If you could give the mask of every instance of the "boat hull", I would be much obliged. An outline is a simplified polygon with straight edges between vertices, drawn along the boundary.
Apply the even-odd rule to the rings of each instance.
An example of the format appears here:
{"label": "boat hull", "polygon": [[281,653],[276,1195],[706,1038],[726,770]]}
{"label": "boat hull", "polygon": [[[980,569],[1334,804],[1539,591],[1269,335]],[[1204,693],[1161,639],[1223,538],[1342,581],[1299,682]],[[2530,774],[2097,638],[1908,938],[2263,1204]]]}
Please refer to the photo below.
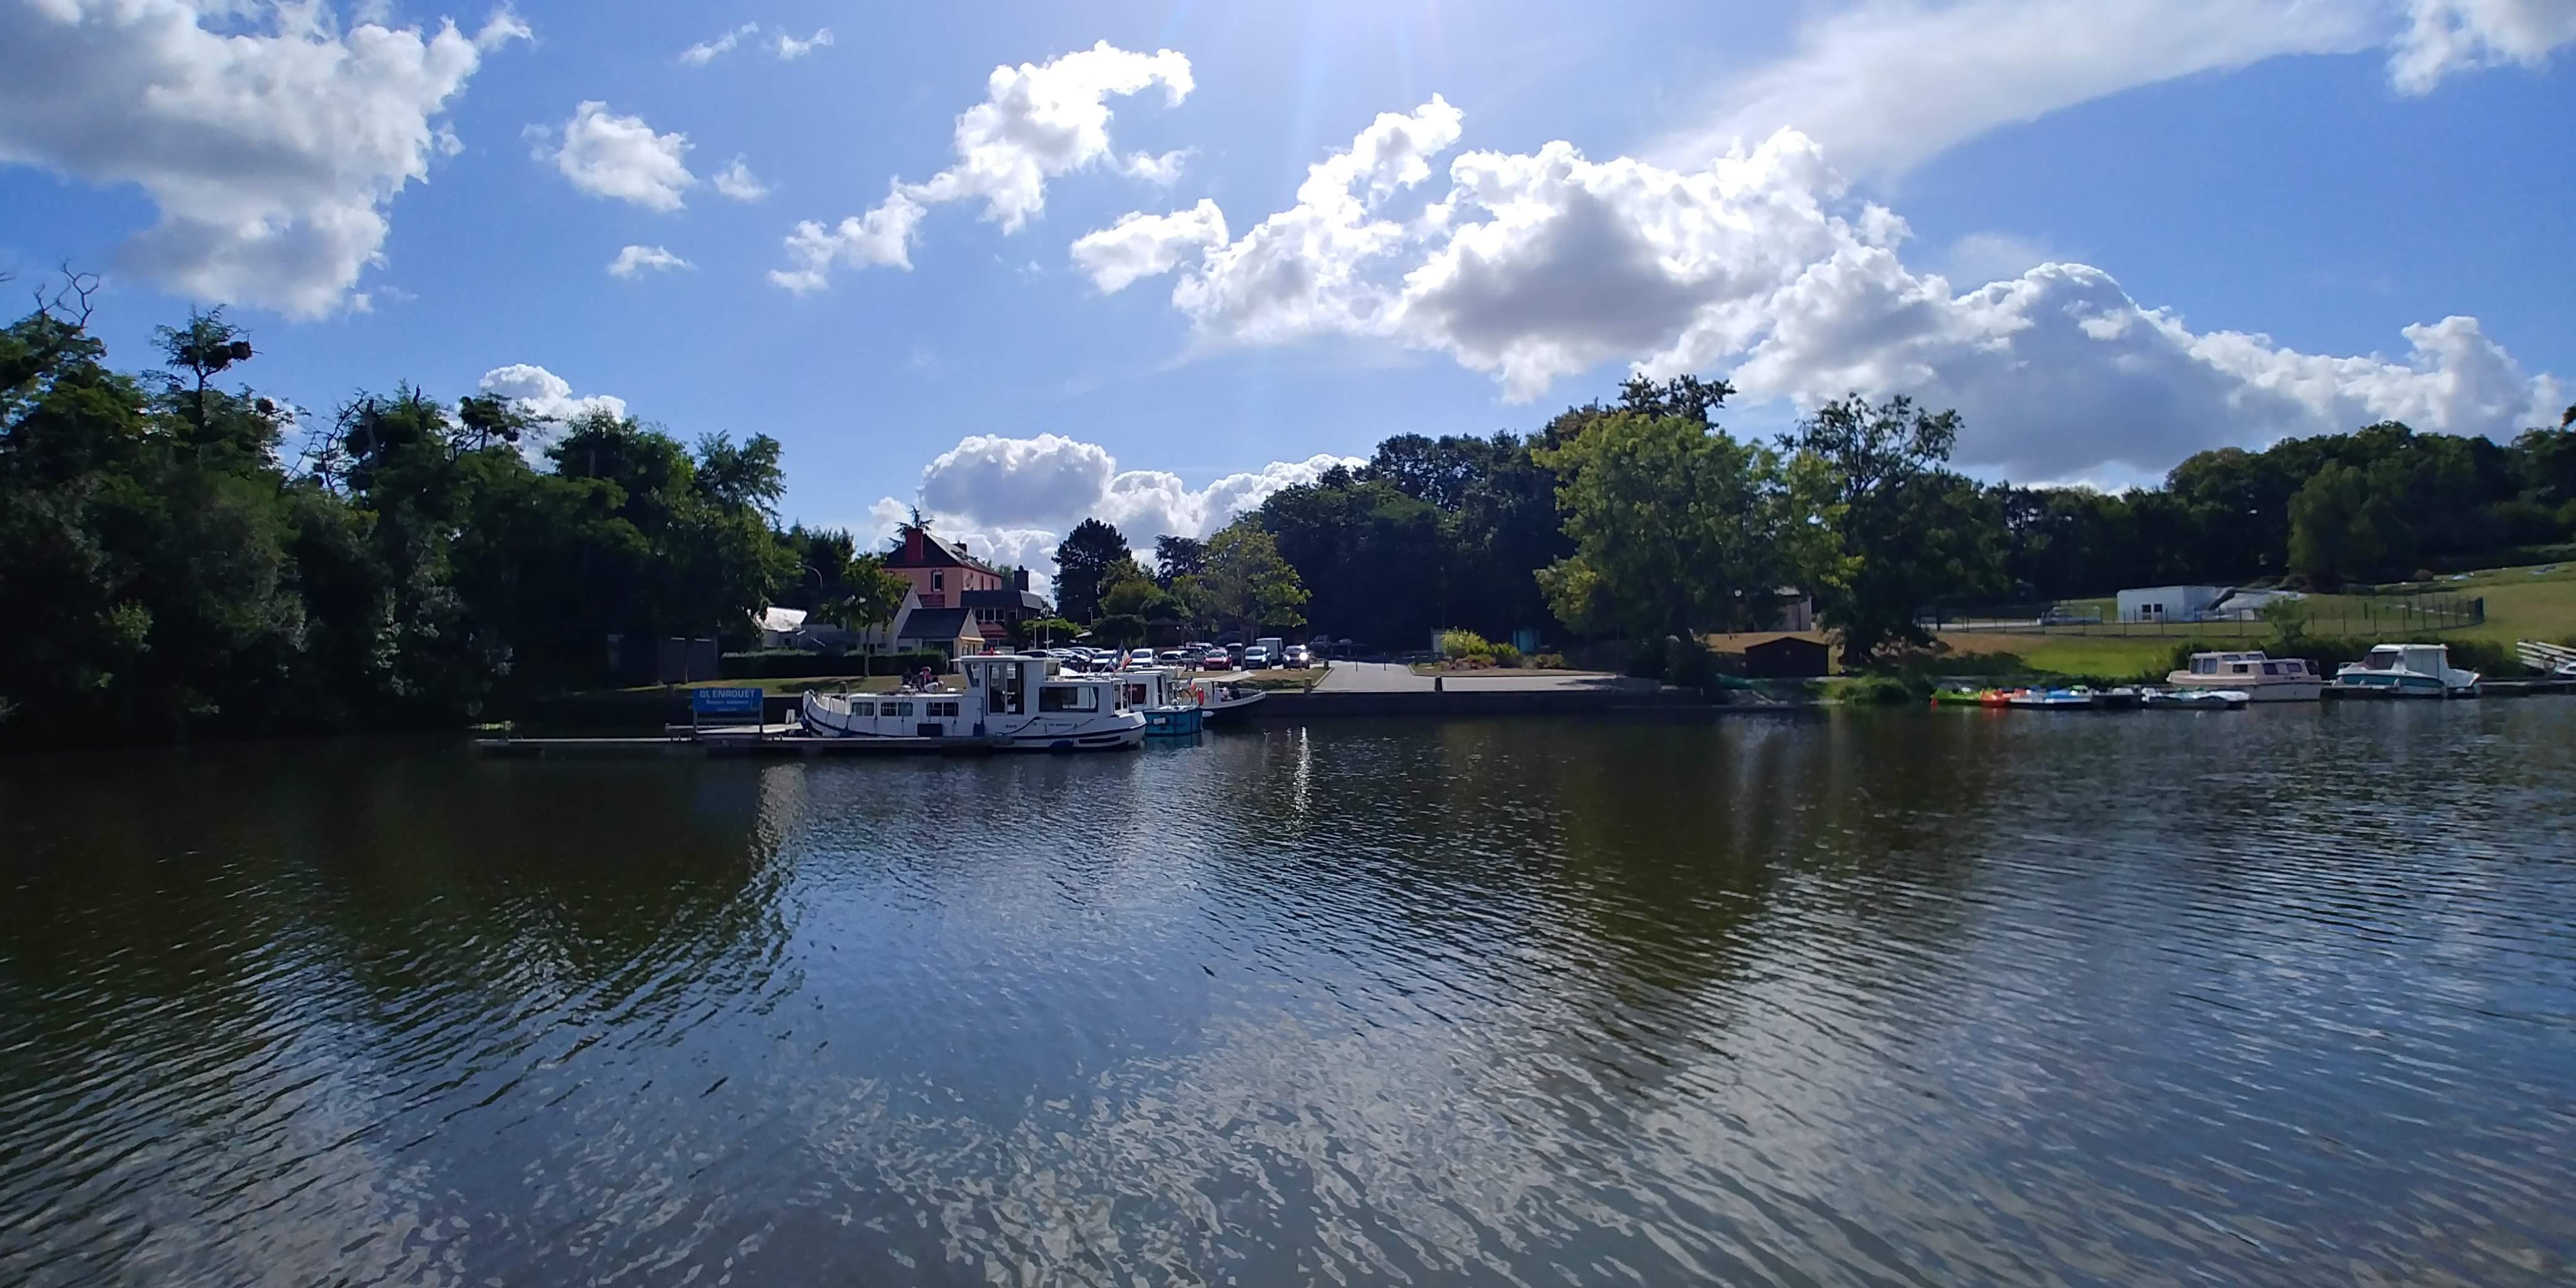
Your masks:
{"label": "boat hull", "polygon": [[2251,703],[2319,701],[2327,685],[2322,679],[2278,679],[2266,681],[2260,677],[2228,676],[2219,677],[2193,676],[2189,673],[2178,672],[2168,677],[2168,685],[2179,690],[2243,692]]}
{"label": "boat hull", "polygon": [[2408,673],[2375,672],[2338,677],[2335,683],[2339,690],[2366,692],[2381,696],[2439,699],[2455,695],[2466,696],[2474,693],[2474,686],[2453,688],[2437,677]]}
{"label": "boat hull", "polygon": [[[963,712],[963,701],[944,695],[931,699],[916,696],[885,699],[855,698],[869,707],[869,714],[853,715],[846,708],[851,699],[808,694],[800,706],[800,724],[806,737],[836,739],[950,739],[1008,750],[1110,750],[1140,746],[1149,723],[1143,714],[1131,711],[1093,716],[1047,714],[977,718]],[[888,701],[919,705],[931,700],[959,705],[961,714],[913,718],[909,710],[900,718],[875,716],[875,708]]]}

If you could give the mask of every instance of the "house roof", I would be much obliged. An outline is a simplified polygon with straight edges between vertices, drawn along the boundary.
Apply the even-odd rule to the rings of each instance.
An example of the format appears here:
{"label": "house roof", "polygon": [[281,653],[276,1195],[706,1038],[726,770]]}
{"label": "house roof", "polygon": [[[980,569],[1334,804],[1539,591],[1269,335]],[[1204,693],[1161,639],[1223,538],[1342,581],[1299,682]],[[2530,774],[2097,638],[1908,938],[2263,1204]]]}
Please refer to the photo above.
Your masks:
{"label": "house roof", "polygon": [[978,633],[971,623],[971,610],[963,607],[950,608],[921,608],[909,614],[897,635],[897,640],[921,640],[947,642]]}
{"label": "house roof", "polygon": [[969,590],[960,593],[960,605],[969,608],[1020,608],[1035,612],[1044,612],[1048,605],[1043,597],[1030,591],[1004,589],[1000,590]]}
{"label": "house roof", "polygon": [[973,569],[1000,576],[999,570],[969,553],[962,542],[952,543],[923,528],[921,532],[921,556],[917,562],[909,557],[906,543],[899,536],[893,549],[884,556],[885,565],[890,568],[935,567],[957,567]]}
{"label": "house roof", "polygon": [[805,610],[773,606],[769,606],[753,617],[757,628],[765,632],[784,634],[794,632],[803,626],[809,616]]}

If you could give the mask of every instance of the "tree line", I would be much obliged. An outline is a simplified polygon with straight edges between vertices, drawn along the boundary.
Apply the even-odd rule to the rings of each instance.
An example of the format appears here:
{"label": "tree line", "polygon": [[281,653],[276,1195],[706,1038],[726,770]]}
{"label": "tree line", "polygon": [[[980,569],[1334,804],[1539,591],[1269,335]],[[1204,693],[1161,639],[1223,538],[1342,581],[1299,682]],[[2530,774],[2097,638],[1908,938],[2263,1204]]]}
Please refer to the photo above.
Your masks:
{"label": "tree line", "polygon": [[506,710],[521,699],[629,680],[635,655],[613,656],[610,637],[635,641],[649,671],[650,641],[663,636],[741,635],[747,616],[791,591],[833,613],[868,618],[888,579],[841,534],[776,527],[783,478],[776,440],[708,435],[691,444],[631,418],[598,410],[564,424],[538,424],[505,400],[481,395],[443,404],[410,387],[354,397],[328,417],[312,417],[227,382],[259,352],[218,310],[157,332],[160,370],[116,372],[88,327],[90,278],[73,277],[0,335],[0,740],[27,742],[451,725]]}
{"label": "tree line", "polygon": [[[2428,567],[2504,561],[2517,550],[2576,538],[2576,411],[2505,444],[2381,423],[2344,433],[2202,452],[2175,466],[2160,486],[2117,492],[1979,482],[1949,467],[1962,424],[1956,413],[1855,396],[1821,407],[1770,443],[1731,435],[1720,423],[1725,381],[1629,379],[1614,400],[1567,408],[1530,434],[1386,438],[1367,462],[1276,493],[1226,530],[1265,533],[1302,594],[1292,618],[1262,618],[1269,628],[1303,625],[1399,650],[1453,627],[1505,639],[1516,629],[1638,639],[1764,628],[1778,620],[1783,590],[1806,594],[1851,661],[1929,641],[1915,621],[1943,608],[2092,596],[2135,585],[2267,582],[2324,589],[2413,578]],[[1112,526],[1090,519],[1059,548],[1060,594],[1068,618],[1098,617],[1104,584],[1156,584],[1174,593],[1202,553],[1194,541],[1165,537],[1145,569]],[[1120,607],[1192,619],[1186,599],[1131,600]]]}

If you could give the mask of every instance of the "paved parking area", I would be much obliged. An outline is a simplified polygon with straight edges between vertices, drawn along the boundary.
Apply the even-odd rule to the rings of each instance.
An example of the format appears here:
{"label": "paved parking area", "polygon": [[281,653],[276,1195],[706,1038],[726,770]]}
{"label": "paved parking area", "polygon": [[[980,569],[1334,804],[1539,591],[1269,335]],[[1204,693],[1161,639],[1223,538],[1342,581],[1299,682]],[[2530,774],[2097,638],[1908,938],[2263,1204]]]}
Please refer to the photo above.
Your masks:
{"label": "paved parking area", "polygon": [[[1650,693],[1660,687],[1654,682],[1604,673],[1525,669],[1486,671],[1442,677],[1446,687],[1462,691],[1539,691],[1621,689]],[[1416,674],[1406,665],[1336,661],[1316,689],[1323,692],[1427,692],[1435,688],[1433,678]]]}

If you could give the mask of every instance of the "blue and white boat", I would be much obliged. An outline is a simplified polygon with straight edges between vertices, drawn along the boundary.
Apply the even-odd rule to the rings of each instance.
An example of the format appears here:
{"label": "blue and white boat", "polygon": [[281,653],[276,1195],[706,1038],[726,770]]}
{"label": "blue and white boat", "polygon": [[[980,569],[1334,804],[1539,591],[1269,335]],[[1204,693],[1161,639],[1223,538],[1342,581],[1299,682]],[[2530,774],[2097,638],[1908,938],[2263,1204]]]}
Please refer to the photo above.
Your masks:
{"label": "blue and white boat", "polygon": [[2016,690],[2007,698],[2007,706],[2025,709],[2061,710],[2092,709],[2097,706],[2097,695],[2088,687],[2077,686],[2070,688]]}
{"label": "blue and white boat", "polygon": [[2338,690],[2371,692],[2392,696],[2438,698],[2478,694],[2481,674],[2449,666],[2446,645],[2409,643],[2375,645],[2361,661],[2344,665],[2337,671],[2334,683]]}
{"label": "blue and white boat", "polygon": [[1127,708],[1144,714],[1148,737],[1190,737],[1201,733],[1207,715],[1196,692],[1181,680],[1177,672],[1163,667],[1131,668],[1116,673],[1120,700]]}

